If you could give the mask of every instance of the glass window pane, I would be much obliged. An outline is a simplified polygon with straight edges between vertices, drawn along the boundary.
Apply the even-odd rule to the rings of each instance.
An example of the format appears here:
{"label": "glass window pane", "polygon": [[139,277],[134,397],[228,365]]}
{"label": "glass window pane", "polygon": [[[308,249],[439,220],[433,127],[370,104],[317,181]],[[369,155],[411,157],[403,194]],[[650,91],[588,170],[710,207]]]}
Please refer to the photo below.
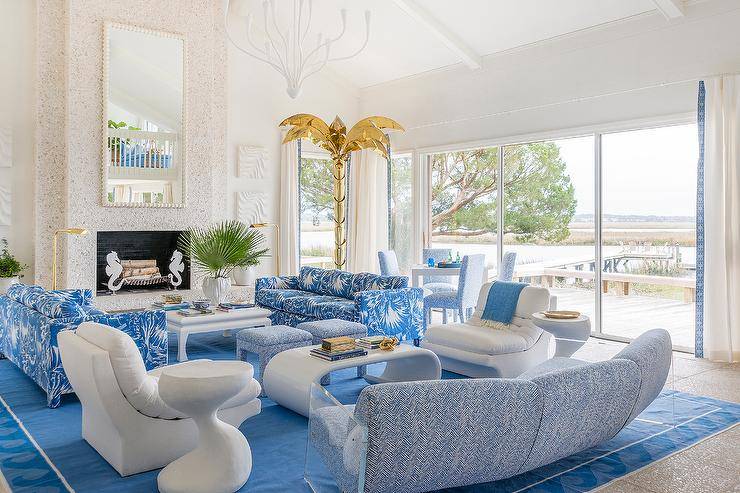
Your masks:
{"label": "glass window pane", "polygon": [[397,256],[401,273],[405,275],[409,274],[411,265],[415,263],[413,257],[413,226],[413,170],[411,153],[392,156],[389,195],[390,215],[389,248],[395,251]]}
{"label": "glass window pane", "polygon": [[602,136],[603,216],[603,262],[602,329],[605,334],[633,338],[651,328],[662,327],[671,333],[674,346],[689,348],[694,346],[695,281],[696,253],[695,243],[697,135],[696,125],[690,124],[607,134]]}
{"label": "glass window pane", "polygon": [[317,154],[302,154],[301,159],[300,182],[300,266],[308,265],[329,268],[333,268],[333,253],[334,243],[332,163],[328,156]]}
{"label": "glass window pane", "polygon": [[431,247],[449,249],[453,258],[470,254],[482,253],[486,255],[486,263],[490,266],[495,266],[497,257],[497,215],[498,147],[431,154]]}
{"label": "glass window pane", "polygon": [[516,252],[515,279],[548,287],[557,298],[557,308],[563,310],[576,310],[590,317],[594,324],[595,303],[594,280],[595,275],[594,142],[593,136],[508,146],[504,147],[504,252]]}

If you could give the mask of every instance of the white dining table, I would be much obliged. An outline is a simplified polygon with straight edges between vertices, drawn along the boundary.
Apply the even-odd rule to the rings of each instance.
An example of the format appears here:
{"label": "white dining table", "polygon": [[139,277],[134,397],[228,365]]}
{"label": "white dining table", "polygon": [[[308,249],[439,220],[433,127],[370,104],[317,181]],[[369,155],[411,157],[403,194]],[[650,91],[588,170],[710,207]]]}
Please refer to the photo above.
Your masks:
{"label": "white dining table", "polygon": [[[424,264],[420,264],[411,266],[411,279],[412,287],[423,287],[423,276],[442,276],[459,277],[461,268],[457,267],[457,268],[430,267]],[[484,283],[488,282],[489,276],[489,269],[486,267],[483,274],[483,281]]]}

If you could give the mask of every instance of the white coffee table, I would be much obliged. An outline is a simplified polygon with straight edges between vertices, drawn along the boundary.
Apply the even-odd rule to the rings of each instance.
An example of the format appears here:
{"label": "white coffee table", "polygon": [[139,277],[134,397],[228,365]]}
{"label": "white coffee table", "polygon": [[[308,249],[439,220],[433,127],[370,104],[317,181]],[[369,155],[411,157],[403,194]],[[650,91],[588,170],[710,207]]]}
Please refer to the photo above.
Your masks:
{"label": "white coffee table", "polygon": [[238,329],[271,325],[270,316],[271,312],[266,309],[255,307],[226,312],[216,311],[212,314],[192,316],[184,316],[174,311],[168,311],[166,315],[168,324],[168,332],[178,335],[178,362],[187,361],[186,347],[188,336],[195,333],[216,332]]}
{"label": "white coffee table", "polygon": [[216,411],[222,404],[242,390],[251,380],[252,366],[242,361],[204,361],[185,365],[176,365],[164,368],[159,379],[159,393],[163,401],[173,408],[191,417],[198,428],[198,444],[195,449],[166,466],[159,474],[157,480],[159,491],[163,493],[232,493],[240,489],[246,482],[251,472],[252,464],[251,450],[246,438],[237,428],[218,419]]}
{"label": "white coffee table", "polygon": [[572,319],[554,319],[546,317],[543,312],[537,312],[532,314],[532,321],[538,327],[550,333],[555,337],[556,345],[556,349],[555,356],[562,357],[569,357],[585,344],[591,333],[591,329],[590,320],[588,316],[581,314],[578,318]]}
{"label": "white coffee table", "polygon": [[310,355],[310,350],[319,346],[310,346],[292,349],[279,353],[271,359],[265,370],[263,382],[267,395],[277,403],[304,416],[309,416],[311,383],[319,384],[322,377],[337,370],[384,362],[387,362],[383,375],[377,376],[366,375],[365,379],[371,383],[376,383],[439,379],[441,375],[441,364],[436,354],[429,350],[405,344],[396,347],[393,351],[369,350],[367,356],[353,358],[331,362],[322,360]]}

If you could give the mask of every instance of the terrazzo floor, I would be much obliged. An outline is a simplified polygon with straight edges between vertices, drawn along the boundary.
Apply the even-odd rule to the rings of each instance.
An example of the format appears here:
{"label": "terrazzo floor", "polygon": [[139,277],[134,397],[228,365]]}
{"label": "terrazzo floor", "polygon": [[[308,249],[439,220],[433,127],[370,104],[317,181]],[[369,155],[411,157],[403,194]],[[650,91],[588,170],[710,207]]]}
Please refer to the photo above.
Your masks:
{"label": "terrazzo floor", "polygon": [[[594,491],[601,493],[678,493],[682,492],[701,493],[740,493],[740,424],[692,447]],[[677,390],[734,402],[740,402],[740,363],[716,363],[699,359],[683,353],[674,353],[673,373],[667,386]],[[573,357],[590,361],[603,360],[616,354],[624,345],[619,343],[592,338]],[[0,493],[9,492],[0,473]]]}

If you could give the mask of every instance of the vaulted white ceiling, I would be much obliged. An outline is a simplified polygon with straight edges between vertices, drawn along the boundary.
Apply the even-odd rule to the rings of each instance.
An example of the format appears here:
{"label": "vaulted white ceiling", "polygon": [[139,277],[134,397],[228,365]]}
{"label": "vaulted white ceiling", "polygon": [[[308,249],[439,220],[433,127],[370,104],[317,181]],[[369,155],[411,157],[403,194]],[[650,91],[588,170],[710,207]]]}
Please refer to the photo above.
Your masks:
{"label": "vaulted white ceiling", "polygon": [[[371,0],[313,0],[312,31],[334,36],[339,32],[341,25],[339,8],[348,8],[348,30],[341,42],[337,43],[332,56],[350,53],[364,40],[364,10],[369,9],[372,13],[371,36],[367,48],[354,59],[329,63],[330,68],[357,87],[365,87],[422,73],[460,63],[475,68],[482,57],[601,25],[651,13],[672,18],[682,14],[684,0]],[[294,0],[275,0],[287,24]],[[261,19],[261,0],[247,0],[257,19]]]}

